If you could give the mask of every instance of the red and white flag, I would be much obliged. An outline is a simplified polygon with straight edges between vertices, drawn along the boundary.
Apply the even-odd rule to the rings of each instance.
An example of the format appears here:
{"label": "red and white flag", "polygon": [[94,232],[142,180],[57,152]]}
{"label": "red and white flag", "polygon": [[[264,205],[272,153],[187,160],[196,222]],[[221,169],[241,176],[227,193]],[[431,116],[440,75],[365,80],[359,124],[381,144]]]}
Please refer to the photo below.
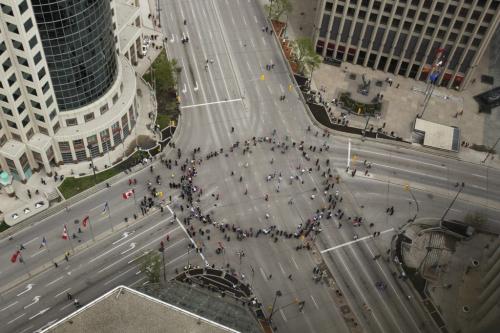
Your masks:
{"label": "red and white flag", "polygon": [[84,227],[86,227],[89,222],[89,216],[86,216],[82,221],[83,228]]}
{"label": "red and white flag", "polygon": [[61,235],[64,240],[65,240],[69,239],[68,234],[67,227],[68,226],[64,225],[62,235]]}
{"label": "red and white flag", "polygon": [[15,263],[16,262],[18,257],[20,256],[21,252],[22,251],[17,250],[11,257],[11,259],[10,259],[12,263]]}
{"label": "red and white flag", "polygon": [[135,190],[132,189],[128,190],[129,191],[123,193],[122,195],[123,199],[127,200],[128,199],[134,194],[134,191]]}

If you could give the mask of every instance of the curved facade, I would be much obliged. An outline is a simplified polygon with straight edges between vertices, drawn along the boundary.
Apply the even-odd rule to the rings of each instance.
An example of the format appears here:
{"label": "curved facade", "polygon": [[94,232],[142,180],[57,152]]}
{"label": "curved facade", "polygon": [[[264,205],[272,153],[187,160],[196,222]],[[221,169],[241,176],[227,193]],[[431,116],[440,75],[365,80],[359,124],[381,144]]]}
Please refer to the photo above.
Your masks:
{"label": "curved facade", "polygon": [[115,51],[115,46],[111,8],[109,0],[61,0],[57,1],[31,0],[32,6],[35,16],[58,105],[60,112],[79,108],[92,103],[104,95],[113,84],[117,75],[117,57]]}

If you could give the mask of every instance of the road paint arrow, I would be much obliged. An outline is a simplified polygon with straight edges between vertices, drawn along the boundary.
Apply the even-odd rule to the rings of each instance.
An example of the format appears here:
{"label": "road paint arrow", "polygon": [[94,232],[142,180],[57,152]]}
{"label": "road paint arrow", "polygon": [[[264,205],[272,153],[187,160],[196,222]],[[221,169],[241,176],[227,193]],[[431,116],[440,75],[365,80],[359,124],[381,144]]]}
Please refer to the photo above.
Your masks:
{"label": "road paint arrow", "polygon": [[42,310],[36,314],[30,317],[29,316],[29,320],[31,320],[41,315],[42,315],[50,309],[50,307],[46,308]]}
{"label": "road paint arrow", "polygon": [[134,242],[130,243],[129,249],[128,249],[124,251],[120,253],[123,254],[124,254],[134,249],[136,245],[136,243],[132,243]]}
{"label": "road paint arrow", "polygon": [[175,40],[174,34],[172,32],[172,37],[170,41],[171,42],[173,43]]}
{"label": "road paint arrow", "polygon": [[111,244],[114,245],[126,238],[131,234],[128,232],[124,232],[122,235],[122,237],[116,241]]}
{"label": "road paint arrow", "polygon": [[195,92],[199,90],[197,82],[195,82],[194,92],[195,90]]}
{"label": "road paint arrow", "polygon": [[29,284],[25,287],[27,288],[22,292],[16,295],[19,296],[20,296],[28,292],[33,288],[34,284]]}
{"label": "road paint arrow", "polygon": [[187,90],[186,84],[184,82],[184,86],[182,90],[183,94],[186,94]]}
{"label": "road paint arrow", "polygon": [[24,309],[26,309],[31,306],[39,302],[40,298],[40,296],[36,296],[33,298],[33,302],[25,306],[24,305]]}

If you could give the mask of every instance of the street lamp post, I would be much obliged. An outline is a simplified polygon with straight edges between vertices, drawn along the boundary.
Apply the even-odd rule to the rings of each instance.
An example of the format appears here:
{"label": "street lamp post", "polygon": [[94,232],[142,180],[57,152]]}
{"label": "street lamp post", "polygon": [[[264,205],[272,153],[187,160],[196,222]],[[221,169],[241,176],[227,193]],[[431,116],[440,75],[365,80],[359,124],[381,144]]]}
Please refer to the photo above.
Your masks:
{"label": "street lamp post", "polygon": [[451,203],[450,204],[445,211],[443,215],[440,220],[439,225],[440,229],[442,227],[442,223],[444,220],[447,214],[452,207],[455,202],[460,194],[463,190],[465,186],[463,182],[461,186],[460,184],[460,187]]}
{"label": "street lamp post", "polygon": [[270,324],[273,315],[275,311],[274,310],[276,302],[278,297],[282,296],[282,294],[280,290],[277,290],[275,294],[274,300],[272,305],[271,308],[271,312],[267,320]]}
{"label": "street lamp post", "polygon": [[165,242],[161,241],[159,250],[162,254],[163,272],[163,276],[165,283],[166,281],[166,273],[165,256],[165,250],[164,243]]}

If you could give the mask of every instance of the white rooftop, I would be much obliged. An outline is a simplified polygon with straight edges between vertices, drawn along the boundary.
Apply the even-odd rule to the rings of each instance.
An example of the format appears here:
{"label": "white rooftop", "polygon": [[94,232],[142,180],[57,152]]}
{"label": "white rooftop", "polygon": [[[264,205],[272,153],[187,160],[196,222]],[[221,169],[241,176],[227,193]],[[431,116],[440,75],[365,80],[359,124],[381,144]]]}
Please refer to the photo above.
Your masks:
{"label": "white rooftop", "polygon": [[424,133],[424,140],[423,144],[426,146],[450,151],[457,151],[459,147],[456,147],[457,143],[457,133],[458,129],[454,127],[448,126],[417,118],[415,122],[414,130]]}

